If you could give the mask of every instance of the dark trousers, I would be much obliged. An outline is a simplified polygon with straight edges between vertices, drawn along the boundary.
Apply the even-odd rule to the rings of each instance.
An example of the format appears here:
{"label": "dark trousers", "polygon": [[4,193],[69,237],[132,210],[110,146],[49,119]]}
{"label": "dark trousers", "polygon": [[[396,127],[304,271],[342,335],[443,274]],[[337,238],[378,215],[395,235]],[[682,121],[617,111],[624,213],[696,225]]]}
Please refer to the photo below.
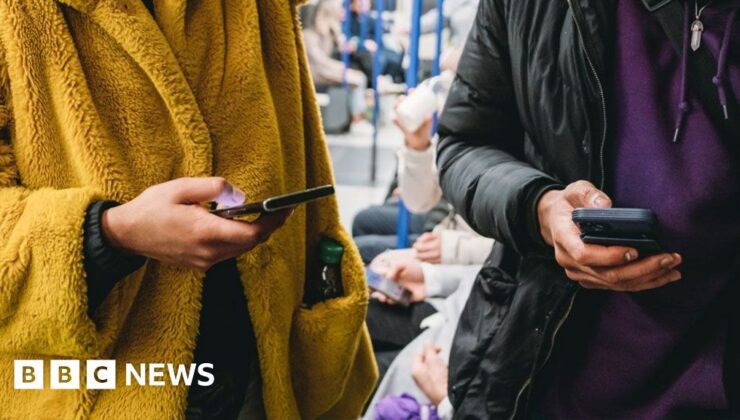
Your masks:
{"label": "dark trousers", "polygon": [[185,416],[186,420],[232,420],[240,418],[241,413],[250,412],[249,418],[257,419],[264,418],[264,409],[262,405],[261,379],[256,341],[239,272],[234,259],[229,259],[214,266],[207,272],[203,287],[199,333],[194,354],[194,362],[199,364],[206,363],[213,364],[214,383],[210,386],[201,386],[195,380],[189,390],[188,401]]}
{"label": "dark trousers", "polygon": [[[363,260],[367,265],[376,256],[389,249],[396,249],[397,243],[397,222],[399,210],[397,202],[376,206],[372,206],[359,212],[355,217],[352,228],[352,232],[355,242],[358,247]],[[411,245],[420,234],[424,232],[425,224],[427,218],[426,214],[411,214],[409,220],[409,241]]]}
{"label": "dark trousers", "polygon": [[420,323],[425,318],[435,313],[436,309],[427,302],[414,303],[407,307],[384,304],[376,300],[371,300],[368,307],[367,324],[371,339],[382,378],[393,360],[400,351],[421,333]]}

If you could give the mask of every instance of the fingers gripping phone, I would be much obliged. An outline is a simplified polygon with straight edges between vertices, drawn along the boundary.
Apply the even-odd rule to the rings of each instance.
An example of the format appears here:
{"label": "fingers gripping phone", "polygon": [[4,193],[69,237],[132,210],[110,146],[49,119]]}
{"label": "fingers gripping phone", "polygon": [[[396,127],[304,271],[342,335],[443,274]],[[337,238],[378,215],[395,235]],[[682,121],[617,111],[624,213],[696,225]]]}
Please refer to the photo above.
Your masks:
{"label": "fingers gripping phone", "polygon": [[572,220],[581,230],[581,238],[585,243],[609,246],[623,246],[635,248],[641,257],[657,254],[663,252],[658,239],[659,235],[657,219],[652,211],[648,209],[626,208],[579,208],[573,211]]}
{"label": "fingers gripping phone", "polygon": [[368,287],[373,290],[379,292],[404,306],[409,306],[411,302],[411,292],[394,281],[387,278],[367,267],[366,270],[366,275]]}
{"label": "fingers gripping phone", "polygon": [[222,217],[231,219],[236,217],[254,214],[267,214],[286,209],[293,208],[301,204],[329,196],[335,193],[334,187],[330,184],[301,191],[269,198],[265,200],[241,205],[233,207],[211,210],[211,213]]}

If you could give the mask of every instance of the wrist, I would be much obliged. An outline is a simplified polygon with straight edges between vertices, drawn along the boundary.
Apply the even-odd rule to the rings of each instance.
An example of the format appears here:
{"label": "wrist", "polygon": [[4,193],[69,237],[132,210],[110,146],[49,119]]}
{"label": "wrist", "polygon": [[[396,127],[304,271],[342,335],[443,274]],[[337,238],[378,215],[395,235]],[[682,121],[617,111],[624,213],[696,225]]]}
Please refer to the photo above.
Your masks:
{"label": "wrist", "polygon": [[447,391],[446,387],[444,388],[436,389],[432,391],[428,397],[429,397],[430,401],[435,407],[439,405],[444,399],[447,395]]}
{"label": "wrist", "polygon": [[104,238],[111,247],[117,250],[125,253],[136,254],[135,250],[131,248],[127,241],[130,224],[126,216],[124,206],[117,206],[104,211],[101,216],[101,230]]}
{"label": "wrist", "polygon": [[406,141],[405,143],[408,148],[412,150],[422,152],[428,150],[431,145],[430,141],[425,143],[421,142],[410,141]]}
{"label": "wrist", "polygon": [[551,246],[553,245],[549,221],[551,210],[555,201],[559,198],[561,191],[557,190],[551,190],[546,192],[541,196],[537,206],[537,211],[540,230],[540,234],[545,242],[546,243]]}

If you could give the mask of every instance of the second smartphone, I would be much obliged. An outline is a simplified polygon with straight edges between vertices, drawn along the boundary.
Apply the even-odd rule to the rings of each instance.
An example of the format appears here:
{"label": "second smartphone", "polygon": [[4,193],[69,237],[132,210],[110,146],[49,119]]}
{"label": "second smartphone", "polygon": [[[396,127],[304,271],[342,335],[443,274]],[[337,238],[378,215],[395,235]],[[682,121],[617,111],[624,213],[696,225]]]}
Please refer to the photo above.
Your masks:
{"label": "second smartphone", "polygon": [[572,220],[581,230],[581,238],[585,243],[609,246],[623,246],[635,248],[641,257],[656,254],[662,252],[659,240],[658,224],[656,216],[650,209],[630,208],[579,208],[573,211]]}

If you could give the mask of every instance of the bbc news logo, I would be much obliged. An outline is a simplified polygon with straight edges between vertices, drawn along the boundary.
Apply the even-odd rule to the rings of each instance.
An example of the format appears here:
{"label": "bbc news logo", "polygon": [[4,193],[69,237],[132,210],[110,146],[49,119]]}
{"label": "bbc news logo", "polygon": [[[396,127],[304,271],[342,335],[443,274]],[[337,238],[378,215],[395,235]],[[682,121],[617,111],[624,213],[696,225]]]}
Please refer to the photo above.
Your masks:
{"label": "bbc news logo", "polygon": [[[176,386],[183,383],[187,386],[191,386],[195,382],[200,386],[206,387],[214,384],[213,365],[209,363],[197,364],[146,363],[134,364],[127,363],[125,367],[125,386]],[[82,389],[81,378],[81,362],[77,360],[68,360],[50,360],[49,365],[49,389]],[[113,389],[117,388],[116,367],[116,360],[86,360],[85,365],[85,378],[84,389]],[[45,371],[44,360],[14,360],[14,388],[20,390],[37,390],[45,388]]]}

